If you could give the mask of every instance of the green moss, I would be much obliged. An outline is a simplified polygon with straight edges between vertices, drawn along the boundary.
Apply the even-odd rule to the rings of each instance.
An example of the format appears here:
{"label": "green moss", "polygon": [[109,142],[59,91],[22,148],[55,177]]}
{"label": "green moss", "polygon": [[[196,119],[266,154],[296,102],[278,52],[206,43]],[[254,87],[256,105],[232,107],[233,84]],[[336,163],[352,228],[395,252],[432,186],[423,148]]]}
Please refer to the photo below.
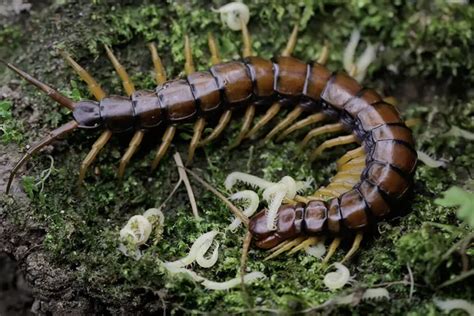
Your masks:
{"label": "green moss", "polygon": [[[339,69],[344,47],[354,27],[361,29],[363,40],[382,43],[385,49],[371,69],[367,84],[390,89],[412,76],[421,83],[440,78],[447,93],[427,101],[419,100],[407,106],[406,117],[421,117],[425,124],[415,129],[418,149],[448,161],[446,169],[432,169],[420,164],[417,170],[413,203],[405,216],[378,225],[379,231],[366,241],[358,256],[349,266],[357,281],[354,288],[375,286],[389,282],[392,301],[365,302],[349,307],[337,307],[334,313],[372,314],[389,313],[434,314],[436,310],[431,302],[432,296],[474,298],[469,278],[439,290],[433,289],[461,273],[460,257],[455,255],[442,259],[441,255],[466,235],[454,211],[434,204],[434,199],[453,184],[464,186],[472,175],[473,143],[447,134],[452,125],[472,132],[474,102],[466,99],[473,69],[472,52],[473,7],[433,2],[403,3],[399,1],[326,1],[256,2],[249,4],[251,15],[250,29],[254,50],[263,57],[271,57],[283,48],[294,23],[299,23],[301,32],[295,55],[306,60],[315,58],[326,40],[331,44],[330,68]],[[165,275],[157,260],[173,260],[186,254],[190,245],[199,235],[212,229],[223,231],[231,217],[229,210],[215,197],[193,182],[202,221],[196,221],[192,216],[185,189],[181,187],[166,207],[166,224],[162,241],[145,246],[143,259],[136,261],[118,252],[118,232],[131,216],[162,204],[179,178],[173,161],[168,155],[152,175],[148,170],[157,143],[152,138],[133,159],[122,182],[116,180],[117,164],[127,145],[128,137],[113,137],[94,163],[99,174],[89,171],[84,187],[78,192],[76,184],[78,167],[98,134],[80,130],[56,145],[52,155],[55,163],[41,190],[41,172],[50,168],[50,160],[44,155],[38,155],[22,184],[33,202],[33,207],[27,211],[9,200],[5,204],[11,217],[20,222],[31,216],[49,228],[44,243],[56,262],[73,268],[78,279],[92,296],[107,302],[126,302],[137,308],[144,305],[148,293],[164,298],[172,311],[242,311],[254,308],[296,311],[320,304],[335,295],[326,290],[322,282],[325,272],[319,260],[300,254],[263,263],[265,253],[254,249],[250,251],[249,270],[264,272],[269,278],[247,287],[246,293],[239,289],[223,292],[211,292],[185,278]],[[183,72],[183,35],[190,34],[197,69],[209,67],[206,33],[211,32],[217,37],[224,61],[237,58],[241,47],[241,34],[226,29],[209,7],[219,7],[224,1],[216,1],[212,6],[194,0],[162,5],[139,4],[127,5],[127,0],[111,6],[99,0],[86,5],[62,2],[38,12],[33,11],[27,26],[41,31],[25,44],[16,31],[2,32],[11,51],[0,50],[0,57],[19,62],[27,70],[76,100],[91,97],[86,88],[59,59],[53,47],[66,49],[95,76],[107,91],[123,94],[121,84],[104,54],[103,44],[111,45],[139,88],[153,88],[152,66],[145,42],[156,42],[170,78]],[[335,160],[343,150],[328,151],[323,160],[310,164],[306,153],[298,151],[298,136],[283,143],[246,142],[236,151],[227,147],[240,128],[241,121],[235,120],[221,140],[198,150],[193,168],[217,188],[223,190],[223,182],[227,174],[236,170],[252,173],[273,180],[289,174],[298,179],[314,178],[317,185],[325,185],[335,168]],[[196,272],[214,280],[227,280],[238,273],[243,230],[221,236],[222,249],[217,266],[210,269],[193,268]],[[36,125],[50,130],[71,118],[67,110],[52,111],[52,103],[25,84],[22,92],[35,102],[35,107],[41,115]],[[1,102],[0,115],[15,125],[10,131],[23,131],[21,125],[31,114],[20,105],[14,108]],[[192,130],[192,124],[181,128],[174,149],[184,153]],[[410,286],[396,283],[408,276],[407,263],[413,271],[416,282],[414,297],[409,300]],[[27,128],[23,135],[25,143],[35,140],[42,131]],[[53,11],[66,17],[54,24],[50,18]],[[341,260],[349,245],[344,245],[344,251],[337,252],[334,260]],[[460,95],[451,92],[465,89]],[[467,259],[472,263],[472,250]],[[14,78],[8,71],[6,78]]]}

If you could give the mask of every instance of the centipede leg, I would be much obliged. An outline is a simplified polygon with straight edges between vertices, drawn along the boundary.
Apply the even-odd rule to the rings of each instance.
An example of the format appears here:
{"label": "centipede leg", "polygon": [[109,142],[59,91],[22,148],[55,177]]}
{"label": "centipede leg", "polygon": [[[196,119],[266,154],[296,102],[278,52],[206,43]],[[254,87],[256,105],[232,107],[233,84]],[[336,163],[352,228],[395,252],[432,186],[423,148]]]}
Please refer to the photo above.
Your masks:
{"label": "centipede leg", "polygon": [[357,232],[352,245],[349,251],[345,256],[341,262],[342,263],[346,262],[347,261],[356,253],[360,246],[360,244],[363,238],[363,232]]}
{"label": "centipede leg", "polygon": [[322,262],[323,264],[327,264],[330,259],[334,254],[339,246],[341,242],[341,238],[337,237],[332,241],[330,245],[327,253],[325,257]]}
{"label": "centipede leg", "polygon": [[90,91],[98,101],[102,100],[106,95],[105,91],[101,87],[94,78],[67,53],[61,50],[60,53],[63,57],[77,73],[83,81],[85,81]]}
{"label": "centipede leg", "polygon": [[109,130],[105,130],[95,142],[92,146],[91,150],[88,153],[82,162],[80,168],[79,176],[78,181],[78,186],[80,186],[84,180],[88,169],[92,163],[93,163],[96,158],[98,154],[103,148],[109,140],[113,133]]}
{"label": "centipede leg", "polygon": [[169,126],[168,126],[164,133],[162,137],[162,142],[158,149],[154,159],[151,165],[151,171],[155,170],[159,163],[166,153],[169,147],[170,146],[176,132],[176,127],[173,125]]}
{"label": "centipede leg", "polygon": [[329,43],[326,41],[321,52],[319,57],[317,61],[317,63],[322,64],[320,65],[324,65],[326,64],[328,59],[329,59]]}
{"label": "centipede leg", "polygon": [[244,116],[241,129],[240,130],[239,134],[230,147],[230,149],[237,147],[240,144],[247,134],[249,130],[255,114],[255,105],[249,105],[246,110]]}
{"label": "centipede leg", "polygon": [[119,167],[118,174],[118,178],[120,179],[124,176],[125,169],[129,162],[132,156],[135,154],[139,147],[142,141],[144,136],[144,130],[140,130],[135,132],[124,155],[122,156]]}
{"label": "centipede leg", "polygon": [[194,132],[188,151],[188,153],[186,165],[189,165],[192,161],[195,151],[198,146],[200,142],[201,136],[204,129],[206,123],[204,119],[205,118],[199,118],[196,122],[194,126]]}
{"label": "centipede leg", "polygon": [[295,246],[296,246],[301,243],[307,238],[305,237],[298,237],[281,247],[270,255],[263,259],[263,261],[267,261],[276,257],[282,253],[289,250]]}
{"label": "centipede leg", "polygon": [[227,126],[230,121],[232,115],[232,111],[228,110],[221,115],[221,116],[217,125],[213,130],[208,136],[208,137],[201,141],[200,144],[201,146],[209,143],[219,137],[220,135],[224,130]]}
{"label": "centipede leg", "polygon": [[298,32],[298,25],[296,24],[293,29],[289,39],[286,46],[284,50],[282,51],[281,56],[291,56],[291,55],[293,52],[296,45]]}
{"label": "centipede leg", "polygon": [[270,131],[265,138],[265,142],[270,140],[277,134],[286,128],[298,118],[303,112],[304,111],[302,107],[298,106],[296,108],[292,110],[289,114]]}
{"label": "centipede leg", "polygon": [[260,119],[247,134],[245,137],[250,138],[254,137],[257,132],[264,126],[274,117],[276,116],[281,109],[282,106],[280,102],[275,102]]}
{"label": "centipede leg", "polygon": [[108,57],[112,63],[117,73],[122,81],[123,86],[127,96],[131,96],[135,90],[135,89],[134,85],[124,67],[120,63],[110,48],[106,45],[105,46],[105,47]]}
{"label": "centipede leg", "polygon": [[293,125],[283,131],[277,139],[277,141],[280,141],[291,133],[299,129],[306,127],[306,126],[320,122],[327,118],[325,114],[321,113],[317,113],[309,116],[304,119],[297,122]]}
{"label": "centipede leg", "polygon": [[312,153],[310,157],[311,161],[315,160],[318,156],[320,156],[322,152],[326,149],[341,145],[343,145],[353,143],[357,141],[357,139],[355,135],[345,135],[347,136],[342,136],[332,139],[326,141],[316,148]]}
{"label": "centipede leg", "polygon": [[293,254],[300,250],[305,250],[310,247],[316,245],[319,241],[320,239],[317,237],[309,237],[301,243],[292,249],[286,254],[290,255]]}
{"label": "centipede leg", "polygon": [[155,71],[155,80],[158,85],[160,85],[167,81],[165,80],[167,79],[165,70],[157,51],[156,46],[154,43],[150,43],[149,42],[148,47],[150,50]]}
{"label": "centipede leg", "polygon": [[340,167],[349,161],[360,156],[365,154],[365,151],[363,147],[358,147],[358,148],[351,150],[347,152],[340,158],[336,161],[336,164],[338,171]]}
{"label": "centipede leg", "polygon": [[344,131],[344,127],[342,123],[336,123],[334,124],[330,124],[319,127],[309,131],[300,144],[300,147],[303,148],[308,144],[310,140],[316,137],[324,134],[337,132]]}

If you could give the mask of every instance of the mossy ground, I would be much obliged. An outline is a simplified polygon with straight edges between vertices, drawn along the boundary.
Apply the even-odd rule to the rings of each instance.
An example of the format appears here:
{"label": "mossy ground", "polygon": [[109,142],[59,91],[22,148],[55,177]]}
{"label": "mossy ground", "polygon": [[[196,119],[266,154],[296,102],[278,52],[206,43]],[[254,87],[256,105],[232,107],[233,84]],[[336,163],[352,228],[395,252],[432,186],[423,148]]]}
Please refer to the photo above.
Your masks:
{"label": "mossy ground", "polygon": [[[328,311],[335,313],[371,314],[390,313],[435,314],[432,297],[474,299],[471,277],[439,289],[443,283],[461,273],[461,257],[456,252],[444,257],[452,245],[469,233],[469,228],[457,219],[455,210],[438,206],[432,201],[451,185],[472,186],[473,143],[463,138],[446,134],[453,125],[472,132],[474,105],[472,100],[473,34],[474,8],[470,5],[449,5],[441,1],[412,3],[380,1],[294,1],[283,4],[258,1],[249,5],[251,14],[250,27],[254,50],[261,56],[270,57],[282,49],[294,23],[299,21],[302,32],[294,55],[305,60],[315,59],[325,40],[331,43],[330,69],[339,70],[344,47],[354,27],[360,29],[364,40],[381,43],[383,48],[365,83],[403,100],[401,109],[405,117],[421,117],[424,123],[415,129],[417,148],[447,161],[447,168],[432,169],[420,163],[417,170],[414,198],[407,215],[378,225],[379,232],[369,239],[349,266],[357,281],[344,292],[388,282],[391,300],[332,307]],[[78,166],[99,133],[80,131],[55,145],[51,155],[55,166],[43,186],[37,183],[41,171],[49,168],[51,160],[44,154],[34,157],[22,182],[32,204],[27,211],[10,198],[2,197],[3,212],[19,223],[31,216],[48,228],[44,244],[56,262],[74,269],[78,279],[92,296],[114,305],[122,304],[148,310],[165,303],[168,311],[221,312],[245,312],[255,308],[294,312],[318,305],[335,295],[324,288],[322,280],[325,273],[319,260],[302,253],[263,263],[264,251],[250,250],[248,269],[265,273],[269,278],[247,287],[247,294],[238,289],[222,292],[206,290],[186,278],[166,276],[156,260],[172,260],[185,255],[197,236],[212,229],[223,231],[231,218],[229,210],[215,197],[193,182],[202,221],[193,218],[184,187],[180,188],[166,208],[166,225],[162,242],[149,244],[139,262],[117,252],[119,230],[131,216],[162,204],[179,178],[170,154],[151,175],[148,168],[157,142],[151,137],[132,161],[122,182],[116,180],[117,163],[127,144],[129,137],[114,137],[97,158],[98,176],[91,171],[81,192],[76,191]],[[200,70],[208,67],[207,32],[214,32],[225,60],[237,58],[241,47],[240,33],[226,29],[212,10],[225,3],[218,1],[211,5],[196,1],[179,1],[162,4],[134,4],[128,0],[112,5],[105,1],[83,2],[55,1],[37,7],[14,22],[0,27],[0,57],[19,64],[22,68],[74,98],[91,98],[85,87],[58,56],[56,48],[64,48],[89,70],[108,91],[123,95],[119,80],[105,56],[102,44],[111,45],[132,76],[137,88],[153,88],[152,65],[145,43],[155,40],[170,77],[180,75],[183,67],[183,36],[187,32],[191,37],[196,64]],[[222,139],[197,152],[193,169],[217,188],[223,190],[223,181],[228,173],[238,170],[277,180],[286,174],[299,179],[314,177],[318,186],[334,172],[334,161],[343,151],[328,153],[324,160],[311,164],[305,155],[298,152],[295,137],[281,144],[248,142],[236,150],[229,150],[228,145],[238,130],[240,122],[235,120]],[[15,101],[11,110],[5,99],[0,108],[3,132],[1,142],[24,145],[70,119],[69,112],[60,109],[32,87],[22,83],[21,90],[28,102]],[[196,272],[214,280],[227,280],[238,273],[243,229],[220,237],[222,248],[217,266],[209,270],[192,267]],[[189,125],[181,130],[172,150],[184,153],[193,128]],[[413,270],[415,285],[411,298],[407,269]],[[1,68],[3,85],[15,75]],[[344,251],[339,251],[333,261],[343,258]],[[472,250],[466,254],[472,265]]]}

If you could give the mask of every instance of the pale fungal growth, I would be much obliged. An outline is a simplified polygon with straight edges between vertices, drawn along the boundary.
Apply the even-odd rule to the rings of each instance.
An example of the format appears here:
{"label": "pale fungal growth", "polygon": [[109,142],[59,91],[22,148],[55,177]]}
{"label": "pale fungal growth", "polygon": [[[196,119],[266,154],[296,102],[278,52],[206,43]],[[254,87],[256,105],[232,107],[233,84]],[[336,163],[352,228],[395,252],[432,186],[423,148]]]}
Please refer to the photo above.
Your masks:
{"label": "pale fungal growth", "polygon": [[290,200],[294,199],[297,193],[308,188],[312,181],[295,181],[292,177],[288,176],[283,177],[280,181],[276,183],[248,174],[240,172],[231,172],[226,179],[224,184],[227,190],[230,190],[236,183],[241,182],[256,188],[262,189],[264,190],[262,195],[264,200],[268,202],[267,219],[267,229],[276,230],[277,213],[280,206],[285,198]]}
{"label": "pale fungal growth", "polygon": [[370,43],[368,43],[366,49],[362,54],[355,63],[354,60],[356,49],[360,40],[360,32],[356,29],[352,32],[350,40],[345,49],[343,56],[343,65],[345,70],[350,74],[358,81],[362,81],[365,77],[367,69],[370,65],[376,58],[376,54],[377,46]]}
{"label": "pale fungal growth", "polygon": [[226,189],[229,190],[239,182],[245,183],[245,184],[249,185],[254,188],[264,189],[272,185],[273,183],[269,181],[263,179],[256,176],[240,172],[231,172],[227,177],[224,183]]}
{"label": "pale fungal growth", "polygon": [[[198,275],[193,271],[189,269],[178,267],[169,267],[165,266],[169,273],[173,274],[177,274],[181,273],[189,276],[192,280],[201,284],[208,289],[213,290],[227,290],[233,288],[241,284],[241,278],[237,277],[227,281],[219,282],[213,281]],[[264,274],[260,272],[252,272],[243,276],[243,280],[244,284],[248,284],[258,280],[266,278]]]}
{"label": "pale fungal growth", "polygon": [[[165,262],[164,265],[167,268],[180,268],[189,265],[195,261],[203,267],[208,268],[214,265],[217,261],[218,253],[218,249],[219,245],[216,246],[212,255],[210,259],[205,259],[204,254],[208,251],[212,244],[215,237],[218,233],[217,231],[210,231],[200,236],[193,244],[187,256],[172,262]],[[199,258],[199,261],[196,259]]]}
{"label": "pale fungal growth", "polygon": [[427,154],[421,151],[417,150],[418,160],[422,161],[423,163],[429,167],[434,168],[446,167],[446,162],[441,160],[436,160],[431,157]]}
{"label": "pale fungal growth", "polygon": [[[361,299],[362,300],[388,299],[390,299],[390,296],[388,291],[384,288],[370,288],[366,290],[365,291]],[[334,299],[334,303],[338,305],[343,305],[352,304],[356,298],[354,293],[350,294],[342,297],[339,297]]]}
{"label": "pale fungal growth", "polygon": [[[255,213],[258,208],[259,204],[259,199],[258,194],[253,191],[249,190],[246,190],[235,193],[228,198],[231,200],[236,201],[242,201],[246,205],[243,214],[248,217],[251,217]],[[238,228],[241,224],[241,220],[235,217],[231,224],[227,228],[232,231]]]}
{"label": "pale fungal growth", "polygon": [[326,274],[323,281],[326,287],[330,289],[330,290],[334,290],[339,289],[343,287],[352,280],[352,278],[349,271],[347,267],[340,263],[337,262],[333,264],[336,269],[338,269],[334,272],[331,272]]}
{"label": "pale fungal growth", "polygon": [[135,215],[130,218],[124,228],[120,229],[120,239],[123,241],[127,241],[132,243],[137,246],[145,244],[149,237],[152,229],[152,225],[146,217],[142,215]]}
{"label": "pale fungal growth", "polygon": [[161,208],[151,208],[146,211],[143,215],[150,223],[152,225],[152,229],[154,232],[155,242],[159,241],[160,240],[163,233],[164,223],[164,215],[160,209]]}
{"label": "pale fungal growth", "polygon": [[217,9],[211,9],[215,12],[220,13],[221,21],[225,24],[232,30],[236,31],[241,30],[242,26],[241,22],[242,23],[247,24],[250,18],[250,14],[248,6],[243,3],[239,2],[231,2]]}
{"label": "pale fungal growth", "polygon": [[465,311],[470,316],[474,316],[474,304],[465,300],[461,299],[449,299],[445,300],[435,299],[433,301],[436,306],[444,312],[449,314],[452,310],[456,309],[460,309]]}
{"label": "pale fungal growth", "polygon": [[326,247],[324,246],[324,242],[319,242],[319,243],[314,246],[313,246],[306,248],[305,252],[309,255],[313,256],[321,260],[326,252]]}

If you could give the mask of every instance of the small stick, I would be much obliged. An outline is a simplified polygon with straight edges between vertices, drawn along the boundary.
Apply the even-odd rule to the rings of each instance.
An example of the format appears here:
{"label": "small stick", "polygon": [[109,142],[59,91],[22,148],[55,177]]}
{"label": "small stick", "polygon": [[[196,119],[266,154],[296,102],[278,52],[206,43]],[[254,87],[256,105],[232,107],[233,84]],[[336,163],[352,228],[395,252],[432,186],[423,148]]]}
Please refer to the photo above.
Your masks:
{"label": "small stick", "polygon": [[240,219],[240,221],[246,226],[247,230],[249,226],[249,219],[245,216],[241,210],[240,210],[233,204],[221,193],[211,186],[211,185],[206,182],[194,172],[184,167],[179,167],[182,168],[194,178],[208,190],[210,191],[223,201],[230,209],[236,217]]}
{"label": "small stick", "polygon": [[190,202],[193,214],[196,219],[200,219],[194,194],[188,177],[185,170],[187,170],[184,166],[183,162],[179,153],[177,151],[173,156],[174,159],[178,168],[178,172],[181,180],[184,182]]}

